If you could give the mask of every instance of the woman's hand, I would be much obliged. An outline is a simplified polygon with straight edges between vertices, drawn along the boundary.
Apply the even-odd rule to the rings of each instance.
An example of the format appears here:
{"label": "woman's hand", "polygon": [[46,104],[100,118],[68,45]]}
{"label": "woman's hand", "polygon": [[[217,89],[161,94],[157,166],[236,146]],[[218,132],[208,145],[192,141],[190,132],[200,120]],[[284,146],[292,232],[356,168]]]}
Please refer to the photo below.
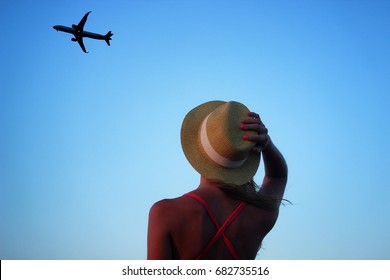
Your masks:
{"label": "woman's hand", "polygon": [[251,133],[243,136],[244,140],[255,142],[256,144],[253,150],[256,152],[261,152],[264,164],[265,171],[265,175],[262,182],[260,191],[264,194],[270,197],[278,200],[282,199],[287,181],[288,171],[287,165],[283,156],[273,143],[268,135],[268,130],[262,122],[258,114],[253,112],[248,112],[247,117],[243,119],[240,128],[245,131],[253,131],[258,133],[256,134]]}
{"label": "woman's hand", "polygon": [[242,120],[242,124],[240,126],[241,129],[247,131],[252,131],[257,132],[257,135],[244,135],[243,138],[245,140],[251,141],[256,143],[255,148],[254,146],[254,151],[259,152],[261,152],[267,145],[269,141],[268,130],[263,123],[260,118],[258,114],[253,112],[249,112],[248,117]]}

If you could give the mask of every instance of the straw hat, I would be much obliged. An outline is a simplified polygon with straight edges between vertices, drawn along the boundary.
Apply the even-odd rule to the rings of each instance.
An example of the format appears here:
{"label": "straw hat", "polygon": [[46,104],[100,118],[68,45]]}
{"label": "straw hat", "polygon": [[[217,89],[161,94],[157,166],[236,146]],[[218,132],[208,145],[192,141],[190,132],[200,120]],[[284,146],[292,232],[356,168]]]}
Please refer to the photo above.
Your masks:
{"label": "straw hat", "polygon": [[256,143],[246,140],[241,139],[243,135],[257,134],[253,131],[245,131],[240,129],[242,119],[247,118],[248,108],[239,102],[210,101],[200,105],[193,109],[186,115],[181,128],[181,142],[184,153],[187,159],[196,171],[197,170],[204,178],[215,180],[222,181],[228,184],[241,185],[251,180],[255,174],[258,168],[260,160],[260,153],[255,153],[252,150]]}

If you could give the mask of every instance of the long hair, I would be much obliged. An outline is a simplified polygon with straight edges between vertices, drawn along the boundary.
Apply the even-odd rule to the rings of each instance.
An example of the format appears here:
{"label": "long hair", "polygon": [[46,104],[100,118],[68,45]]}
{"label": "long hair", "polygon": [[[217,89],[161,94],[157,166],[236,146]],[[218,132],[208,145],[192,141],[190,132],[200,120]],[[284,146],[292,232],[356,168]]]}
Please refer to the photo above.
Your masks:
{"label": "long hair", "polygon": [[277,199],[271,198],[259,192],[260,188],[254,181],[255,180],[251,180],[243,185],[236,185],[228,184],[219,181],[215,183],[217,183],[219,188],[232,197],[236,199],[241,200],[267,211],[276,211],[282,202],[283,201],[290,201],[283,199]]}

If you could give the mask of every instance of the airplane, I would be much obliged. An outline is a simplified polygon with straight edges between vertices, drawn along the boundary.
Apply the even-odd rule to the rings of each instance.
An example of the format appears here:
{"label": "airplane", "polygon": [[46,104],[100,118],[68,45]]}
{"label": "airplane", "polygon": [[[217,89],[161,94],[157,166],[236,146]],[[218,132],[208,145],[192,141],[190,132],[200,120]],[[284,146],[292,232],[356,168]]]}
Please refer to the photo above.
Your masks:
{"label": "airplane", "polygon": [[89,38],[101,40],[105,40],[108,46],[110,46],[110,41],[113,34],[110,30],[106,35],[105,35],[84,31],[84,26],[91,11],[90,11],[85,14],[81,20],[78,25],[74,24],[70,27],[60,25],[56,25],[52,27],[56,30],[72,34],[75,36],[71,40],[75,42],[77,41],[84,52],[87,53],[86,49],[83,42],[83,37],[87,37]]}

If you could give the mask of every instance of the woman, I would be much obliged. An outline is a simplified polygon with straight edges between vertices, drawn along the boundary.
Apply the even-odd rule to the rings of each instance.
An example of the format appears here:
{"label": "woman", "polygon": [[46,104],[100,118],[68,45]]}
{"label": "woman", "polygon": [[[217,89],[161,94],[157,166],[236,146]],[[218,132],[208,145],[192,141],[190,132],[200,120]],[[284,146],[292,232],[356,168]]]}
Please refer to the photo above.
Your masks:
{"label": "woman", "polygon": [[[236,102],[211,101],[200,105],[189,112],[183,122],[181,130],[181,141],[183,150],[189,162],[201,175],[200,184],[196,189],[178,198],[161,200],[153,205],[149,215],[148,238],[148,259],[254,259],[266,234],[271,230],[277,220],[279,208],[287,181],[287,166],[283,157],[271,140],[267,130],[257,114],[249,111],[243,104]],[[261,187],[257,188],[253,180],[259,164],[262,153],[265,173]]]}

